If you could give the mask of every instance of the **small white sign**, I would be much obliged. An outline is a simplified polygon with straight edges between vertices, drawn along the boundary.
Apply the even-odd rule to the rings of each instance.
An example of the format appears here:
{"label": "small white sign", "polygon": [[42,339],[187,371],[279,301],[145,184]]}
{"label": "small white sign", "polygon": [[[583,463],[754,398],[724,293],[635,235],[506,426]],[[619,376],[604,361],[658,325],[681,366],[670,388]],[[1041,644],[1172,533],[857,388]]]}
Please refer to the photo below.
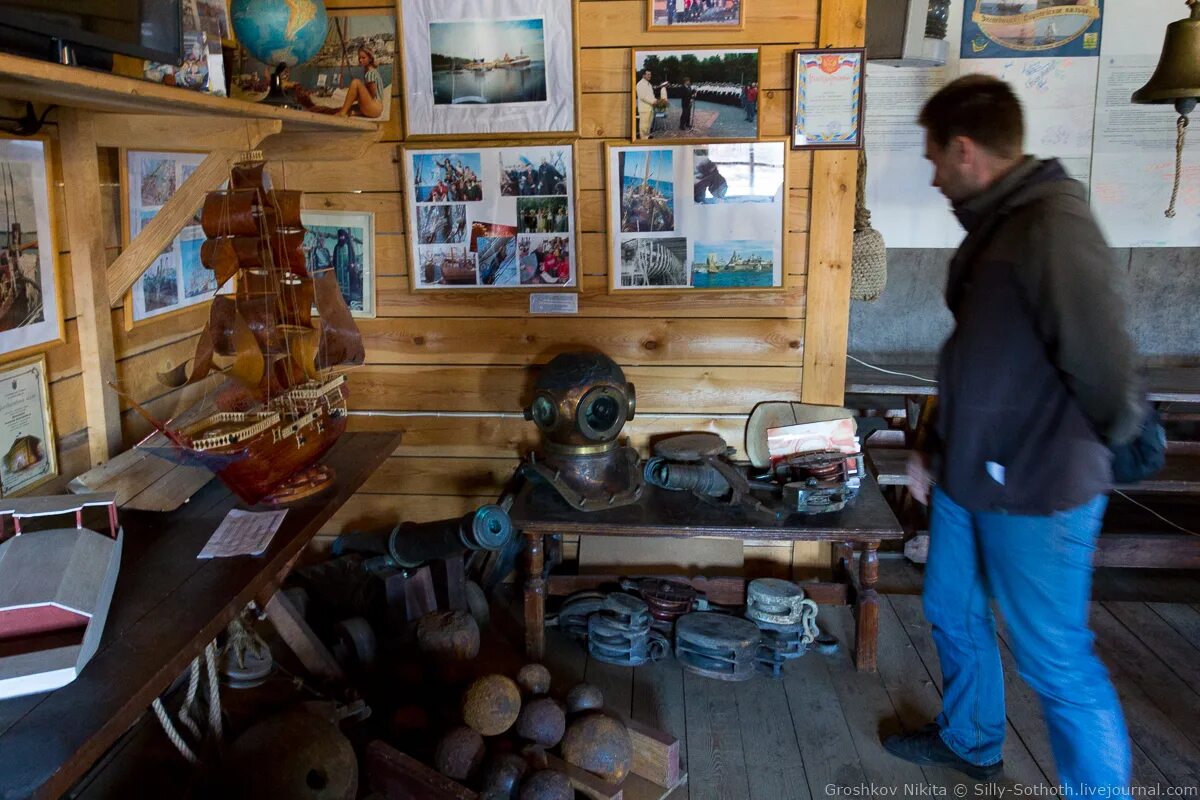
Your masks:
{"label": "small white sign", "polygon": [[286,514],[286,510],[267,512],[249,512],[235,509],[230,511],[197,557],[202,559],[218,557],[229,557],[241,555],[260,555],[266,550]]}
{"label": "small white sign", "polygon": [[574,293],[534,293],[529,295],[529,314],[578,314],[578,295]]}

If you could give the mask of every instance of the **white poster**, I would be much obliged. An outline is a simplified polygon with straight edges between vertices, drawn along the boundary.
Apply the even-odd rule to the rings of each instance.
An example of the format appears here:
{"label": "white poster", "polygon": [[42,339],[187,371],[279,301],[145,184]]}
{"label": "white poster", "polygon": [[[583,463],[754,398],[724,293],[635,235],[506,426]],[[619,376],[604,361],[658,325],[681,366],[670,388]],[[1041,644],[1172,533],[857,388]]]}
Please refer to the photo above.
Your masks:
{"label": "white poster", "polygon": [[611,146],[607,153],[610,247],[610,289],[615,290],[772,288],[782,286],[786,142],[776,142],[680,145],[672,147],[636,146]]}
{"label": "white poster", "polygon": [[406,118],[409,135],[432,135],[561,132],[576,131],[573,3],[569,0],[406,0],[402,5]]}
{"label": "white poster", "polygon": [[1025,120],[1025,152],[1043,158],[1058,158],[1072,177],[1087,183],[1090,170],[1098,58],[1073,57],[976,59],[960,61],[961,74],[978,73],[990,75],[1010,83],[1020,100]]}
{"label": "white poster", "polygon": [[895,67],[868,62],[868,90],[865,114],[865,143],[868,158],[867,207],[872,213],[872,226],[880,231],[888,248],[954,248],[961,242],[963,231],[953,214],[948,201],[931,183],[933,167],[924,157],[925,132],[916,119],[924,102],[948,81],[948,68],[925,68]]}
{"label": "white poster", "polygon": [[1184,149],[1182,177],[1175,218],[1168,219],[1164,214],[1169,202],[1174,177],[1177,116],[1171,105],[1139,105],[1131,103],[1131,95],[1147,81],[1158,63],[1167,24],[1183,17],[1183,10],[1174,3],[1137,0],[1108,0],[1106,33],[1101,52],[1092,167],[1092,206],[1110,244],[1115,247],[1200,246],[1200,150],[1194,137]]}

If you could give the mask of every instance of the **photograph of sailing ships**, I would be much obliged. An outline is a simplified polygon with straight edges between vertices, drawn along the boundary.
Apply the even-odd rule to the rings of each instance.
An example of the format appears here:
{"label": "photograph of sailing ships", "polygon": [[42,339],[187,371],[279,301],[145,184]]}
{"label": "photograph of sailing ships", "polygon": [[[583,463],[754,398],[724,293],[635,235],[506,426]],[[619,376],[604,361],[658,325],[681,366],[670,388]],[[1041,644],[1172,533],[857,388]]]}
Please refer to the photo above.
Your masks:
{"label": "photograph of sailing ships", "polygon": [[417,207],[419,244],[432,244],[461,243],[465,241],[467,224],[466,206],[462,204],[437,204]]}
{"label": "photograph of sailing ships", "polygon": [[475,254],[468,251],[466,246],[448,246],[418,247],[418,256],[420,265],[418,275],[421,284],[430,286],[437,285],[479,285]]}
{"label": "photograph of sailing ships", "polygon": [[202,238],[180,239],[178,243],[183,276],[184,295],[189,299],[211,294],[217,290],[217,283],[214,274],[203,266],[200,253],[203,242]]}
{"label": "photograph of sailing ships", "polygon": [[696,242],[694,249],[694,256],[692,264],[692,285],[696,288],[770,287],[774,285],[774,268],[773,245],[770,241],[741,240],[712,243]]}
{"label": "photograph of sailing ships", "polygon": [[144,310],[148,313],[179,305],[179,294],[178,281],[173,259],[169,253],[160,256],[152,266],[141,276],[140,283]]}
{"label": "photograph of sailing ships", "polygon": [[656,232],[673,231],[675,227],[673,165],[673,150],[625,150],[618,154],[621,193],[620,206],[620,232]]}
{"label": "photograph of sailing ships", "polygon": [[33,173],[31,164],[4,160],[0,165],[0,191],[3,195],[4,217],[4,229],[0,233],[0,332],[6,332],[45,321],[42,287],[42,271],[39,259],[38,231],[33,194]]}
{"label": "photograph of sailing ships", "polygon": [[545,102],[547,98],[543,17],[531,17],[522,19],[445,21],[430,22],[430,46],[434,105],[526,103]]}
{"label": "photograph of sailing ships", "polygon": [[482,180],[481,155],[477,153],[460,153],[428,153],[414,154],[412,158],[413,194],[416,203],[479,201],[484,199]]}
{"label": "photograph of sailing ships", "polygon": [[620,286],[624,288],[671,287],[685,287],[689,285],[687,260],[687,239],[682,237],[654,238],[646,237],[624,239],[621,243]]}

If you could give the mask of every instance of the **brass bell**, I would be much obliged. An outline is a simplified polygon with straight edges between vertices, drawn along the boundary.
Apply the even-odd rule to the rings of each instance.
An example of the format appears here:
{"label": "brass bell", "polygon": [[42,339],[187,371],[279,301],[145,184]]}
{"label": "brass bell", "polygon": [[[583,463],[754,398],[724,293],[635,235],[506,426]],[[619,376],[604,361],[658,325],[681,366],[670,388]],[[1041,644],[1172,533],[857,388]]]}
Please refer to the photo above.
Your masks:
{"label": "brass bell", "polygon": [[1172,23],[1168,26],[1160,61],[1154,73],[1147,83],[1131,95],[1132,103],[1153,104],[1174,103],[1181,114],[1187,114],[1194,108],[1196,99],[1200,97],[1200,0],[1186,0],[1190,10],[1190,17]]}

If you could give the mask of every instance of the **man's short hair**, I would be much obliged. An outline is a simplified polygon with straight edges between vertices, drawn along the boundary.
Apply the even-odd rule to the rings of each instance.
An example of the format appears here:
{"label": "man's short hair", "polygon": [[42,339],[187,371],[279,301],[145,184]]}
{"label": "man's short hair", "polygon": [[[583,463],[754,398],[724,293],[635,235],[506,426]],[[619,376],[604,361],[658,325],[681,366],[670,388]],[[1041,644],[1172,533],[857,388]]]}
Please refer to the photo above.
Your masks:
{"label": "man's short hair", "polygon": [[956,79],[937,92],[922,108],[918,120],[938,147],[945,147],[956,136],[966,136],[997,155],[1008,158],[1018,158],[1023,152],[1024,129],[1022,109],[1019,101],[1009,85],[1001,80],[987,75],[971,74]]}

